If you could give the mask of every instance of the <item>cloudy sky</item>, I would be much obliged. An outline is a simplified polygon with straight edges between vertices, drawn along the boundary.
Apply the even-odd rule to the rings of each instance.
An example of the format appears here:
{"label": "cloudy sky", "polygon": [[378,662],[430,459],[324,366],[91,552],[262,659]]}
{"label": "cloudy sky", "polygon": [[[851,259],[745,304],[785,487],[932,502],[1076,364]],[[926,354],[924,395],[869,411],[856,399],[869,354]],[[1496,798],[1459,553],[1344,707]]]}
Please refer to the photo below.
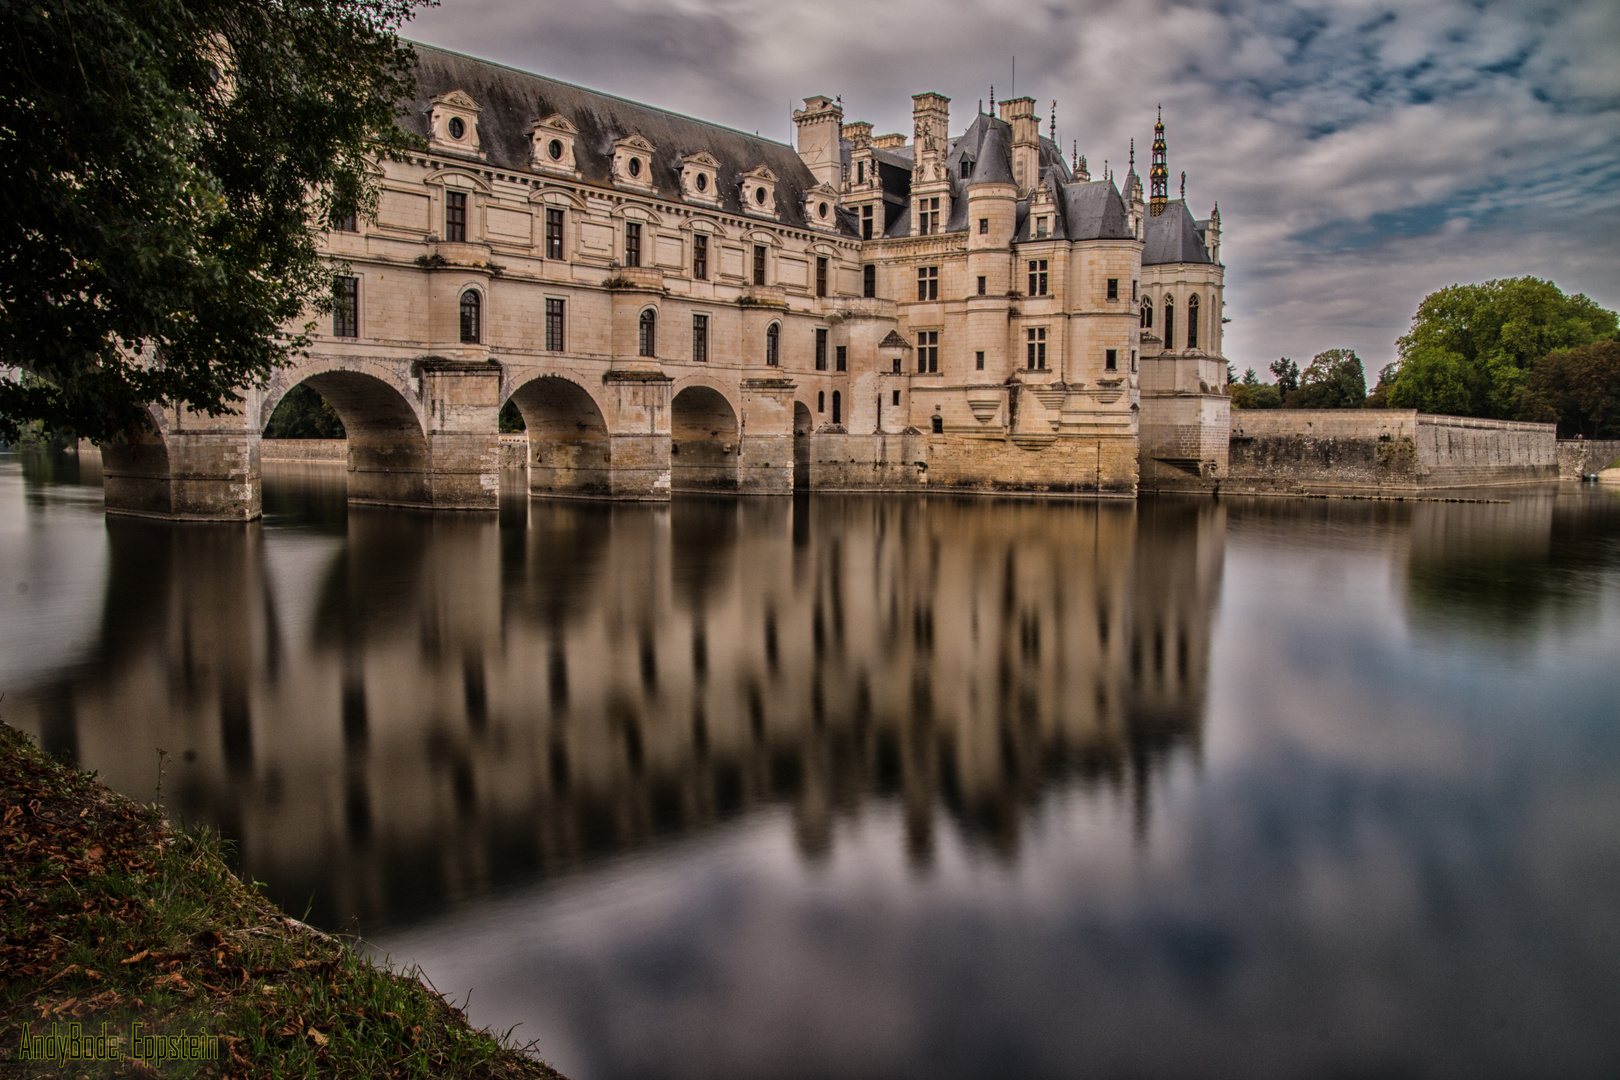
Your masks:
{"label": "cloudy sky", "polygon": [[741,0],[445,0],[406,27],[407,36],[787,141],[790,105],[815,92],[842,96],[847,120],[867,119],[881,131],[910,131],[910,94],[932,89],[952,97],[952,133],[963,130],[980,100],[1012,96],[1015,56],[1018,94],[1035,95],[1044,118],[1056,99],[1059,139],[1087,156],[1095,173],[1106,159],[1122,174],[1131,137],[1146,158],[1156,104],[1165,109],[1173,194],[1184,169],[1189,200],[1200,217],[1221,205],[1227,273],[1227,356],[1240,370],[1286,355],[1301,361],[1328,347],[1355,347],[1372,375],[1388,360],[1423,294],[1448,284],[1532,273],[1620,307],[1620,4],[1604,0],[1265,3],[1248,0],[1119,3],[1108,0],[827,0],[811,5]]}

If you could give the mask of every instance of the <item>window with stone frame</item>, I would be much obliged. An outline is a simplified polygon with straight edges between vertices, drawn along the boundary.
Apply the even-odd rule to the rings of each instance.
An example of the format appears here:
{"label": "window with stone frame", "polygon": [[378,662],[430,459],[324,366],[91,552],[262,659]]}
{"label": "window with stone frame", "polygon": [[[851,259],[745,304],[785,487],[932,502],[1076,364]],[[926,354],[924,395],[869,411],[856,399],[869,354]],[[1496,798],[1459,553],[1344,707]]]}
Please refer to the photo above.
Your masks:
{"label": "window with stone frame", "polygon": [[938,300],[939,270],[938,266],[918,267],[918,301]]}
{"label": "window with stone frame", "polygon": [[565,301],[559,298],[547,298],[545,304],[545,343],[547,351],[560,352],[565,350],[565,325],[564,321]]}
{"label": "window with stone frame", "polygon": [[693,278],[699,280],[708,280],[708,235],[696,232],[693,236]]}
{"label": "window with stone frame", "polygon": [[459,307],[460,339],[461,343],[476,344],[481,342],[481,296],[476,290],[468,289],[461,295]]}
{"label": "window with stone frame", "polygon": [[840,345],[835,347],[835,370],[839,372],[847,371],[847,346]]}
{"label": "window with stone frame", "polygon": [[819,256],[816,258],[815,275],[815,296],[825,298],[828,294],[828,258]]}
{"label": "window with stone frame", "polygon": [[985,296],[987,292],[987,278],[983,275],[977,276],[977,295],[981,296]]}
{"label": "window with stone frame", "polygon": [[652,308],[642,311],[639,318],[638,329],[638,354],[643,357],[656,358],[656,313]]}
{"label": "window with stone frame", "polygon": [[1105,349],[1105,370],[1109,371],[1113,371],[1117,370],[1117,349]]}
{"label": "window with stone frame", "polygon": [[1106,282],[1106,299],[1109,301],[1118,301],[1118,278],[1108,278]]}
{"label": "window with stone frame", "polygon": [[753,284],[757,286],[764,286],[766,282],[766,245],[754,245],[752,257],[752,276]]}
{"label": "window with stone frame", "polygon": [[917,358],[917,370],[919,374],[938,374],[939,344],[940,331],[918,331]]}
{"label": "window with stone frame", "polygon": [[642,227],[640,223],[634,222],[626,222],[625,231],[624,266],[636,269],[642,265]]}
{"label": "window with stone frame", "polygon": [[329,224],[330,231],[343,232],[358,232],[358,221],[356,213],[351,212],[346,214],[334,214],[331,218]]}
{"label": "window with stone frame", "polygon": [[1030,260],[1028,264],[1028,296],[1044,296],[1048,294],[1049,275],[1048,270],[1048,260]]}
{"label": "window with stone frame", "polygon": [[936,197],[921,198],[919,202],[919,234],[924,235],[935,234],[939,232],[940,198]]}
{"label": "window with stone frame", "polygon": [[465,192],[449,191],[446,195],[445,222],[445,241],[450,242],[465,242],[467,235],[467,196]]}
{"label": "window with stone frame", "polygon": [[978,224],[978,230],[981,235],[989,234],[989,218],[980,218]]}
{"label": "window with stone frame", "polygon": [[826,371],[828,364],[828,329],[818,327],[815,331],[815,370]]}
{"label": "window with stone frame", "polygon": [[709,319],[707,315],[698,314],[693,316],[693,353],[692,358],[694,363],[706,363],[708,358],[708,327]]}
{"label": "window with stone frame", "polygon": [[549,207],[545,209],[544,244],[544,258],[559,260],[564,259],[564,241],[563,237],[564,221],[564,212],[561,208]]}
{"label": "window with stone frame", "polygon": [[975,370],[985,370],[985,351],[976,351],[975,356]]}
{"label": "window with stone frame", "polygon": [[1028,370],[1046,370],[1047,364],[1047,330],[1043,327],[1026,329],[1026,365]]}
{"label": "window with stone frame", "polygon": [[826,396],[825,391],[818,391],[817,396],[817,413],[825,413],[825,400]]}
{"label": "window with stone frame", "polygon": [[1199,348],[1199,317],[1200,307],[1198,295],[1194,295],[1189,299],[1187,313],[1187,349],[1195,349]]}
{"label": "window with stone frame", "polygon": [[766,334],[765,365],[770,366],[780,366],[780,323],[773,323],[767,329]]}
{"label": "window with stone frame", "polygon": [[901,403],[901,391],[897,389],[892,391],[892,405],[898,407]]}
{"label": "window with stone frame", "polygon": [[1044,216],[1039,216],[1036,220],[1035,238],[1040,239],[1048,238],[1049,233],[1049,219]]}
{"label": "window with stone frame", "polygon": [[1140,317],[1140,326],[1144,329],[1150,329],[1154,326],[1153,319],[1153,305],[1151,299],[1144,299],[1141,304]]}
{"label": "window with stone frame", "polygon": [[352,276],[339,276],[334,279],[333,308],[333,337],[358,337],[358,292],[359,278]]}
{"label": "window with stone frame", "polygon": [[876,266],[871,263],[863,267],[863,298],[876,298]]}
{"label": "window with stone frame", "polygon": [[1163,308],[1163,338],[1166,350],[1175,350],[1174,340],[1175,332],[1175,315],[1173,299],[1167,296],[1164,301]]}
{"label": "window with stone frame", "polygon": [[873,239],[874,219],[874,208],[871,204],[861,207],[861,221],[862,239],[867,240]]}

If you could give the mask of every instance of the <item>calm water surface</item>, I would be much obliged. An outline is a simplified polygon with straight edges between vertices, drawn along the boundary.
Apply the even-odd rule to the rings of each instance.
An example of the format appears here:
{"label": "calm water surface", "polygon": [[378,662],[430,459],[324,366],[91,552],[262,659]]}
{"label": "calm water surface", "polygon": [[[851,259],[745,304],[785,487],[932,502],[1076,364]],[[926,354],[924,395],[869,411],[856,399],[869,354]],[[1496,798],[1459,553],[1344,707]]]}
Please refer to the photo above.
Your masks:
{"label": "calm water surface", "polygon": [[341,469],[289,466],[267,476],[263,525],[202,527],[103,517],[96,478],[67,458],[0,456],[0,680],[6,717],[138,799],[151,800],[165,749],[164,802],[237,838],[242,866],[288,907],[422,968],[482,1024],[516,1029],[577,1080],[629,1077],[1614,1077],[1620,1068],[1620,489],[1571,485],[1523,489],[1488,504],[1158,498],[1132,505],[935,498],[680,499],[665,508],[529,501],[516,488],[486,517],[345,507]]}

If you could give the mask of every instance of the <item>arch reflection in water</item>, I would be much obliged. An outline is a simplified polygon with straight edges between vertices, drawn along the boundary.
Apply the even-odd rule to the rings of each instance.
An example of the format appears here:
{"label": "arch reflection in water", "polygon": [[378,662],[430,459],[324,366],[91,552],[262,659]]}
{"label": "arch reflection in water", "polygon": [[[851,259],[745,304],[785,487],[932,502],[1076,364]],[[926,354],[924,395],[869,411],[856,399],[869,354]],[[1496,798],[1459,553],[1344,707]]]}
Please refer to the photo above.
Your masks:
{"label": "arch reflection in water", "polygon": [[1132,795],[1141,816],[1154,775],[1170,755],[1197,752],[1222,551],[1225,511],[1208,501],[1127,506],[822,497],[794,500],[680,499],[667,506],[512,501],[498,519],[349,506],[342,533],[333,532],[332,499],[284,477],[267,502],[271,530],[108,521],[112,554],[100,662],[54,708],[74,720],[79,758],[128,792],[148,790],[156,745],[180,756],[166,787],[173,808],[238,838],[243,869],[324,925],[374,927],[491,888],[704,827],[760,806],[790,804],[802,857],[826,856],[839,818],[875,798],[903,805],[909,858],[926,867],[942,813],[999,858],[1017,858],[1022,819],[1053,787],[1078,780]]}

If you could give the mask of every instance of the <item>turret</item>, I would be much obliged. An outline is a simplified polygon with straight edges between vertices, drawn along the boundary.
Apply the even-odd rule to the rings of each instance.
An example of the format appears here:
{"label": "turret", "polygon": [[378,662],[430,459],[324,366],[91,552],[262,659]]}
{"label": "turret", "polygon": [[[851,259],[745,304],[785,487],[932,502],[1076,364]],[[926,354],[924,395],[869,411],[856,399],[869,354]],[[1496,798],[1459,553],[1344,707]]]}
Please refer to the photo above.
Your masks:
{"label": "turret", "polygon": [[1039,120],[1035,112],[1035,100],[1031,97],[1020,97],[1000,102],[1000,118],[1011,126],[1013,138],[1012,155],[1013,173],[1020,197],[1029,193],[1039,181]]}
{"label": "turret", "polygon": [[950,213],[950,183],[945,164],[948,147],[949,98],[931,92],[913,96],[914,114],[913,170],[911,189],[913,215],[911,235],[926,235],[942,233]]}

